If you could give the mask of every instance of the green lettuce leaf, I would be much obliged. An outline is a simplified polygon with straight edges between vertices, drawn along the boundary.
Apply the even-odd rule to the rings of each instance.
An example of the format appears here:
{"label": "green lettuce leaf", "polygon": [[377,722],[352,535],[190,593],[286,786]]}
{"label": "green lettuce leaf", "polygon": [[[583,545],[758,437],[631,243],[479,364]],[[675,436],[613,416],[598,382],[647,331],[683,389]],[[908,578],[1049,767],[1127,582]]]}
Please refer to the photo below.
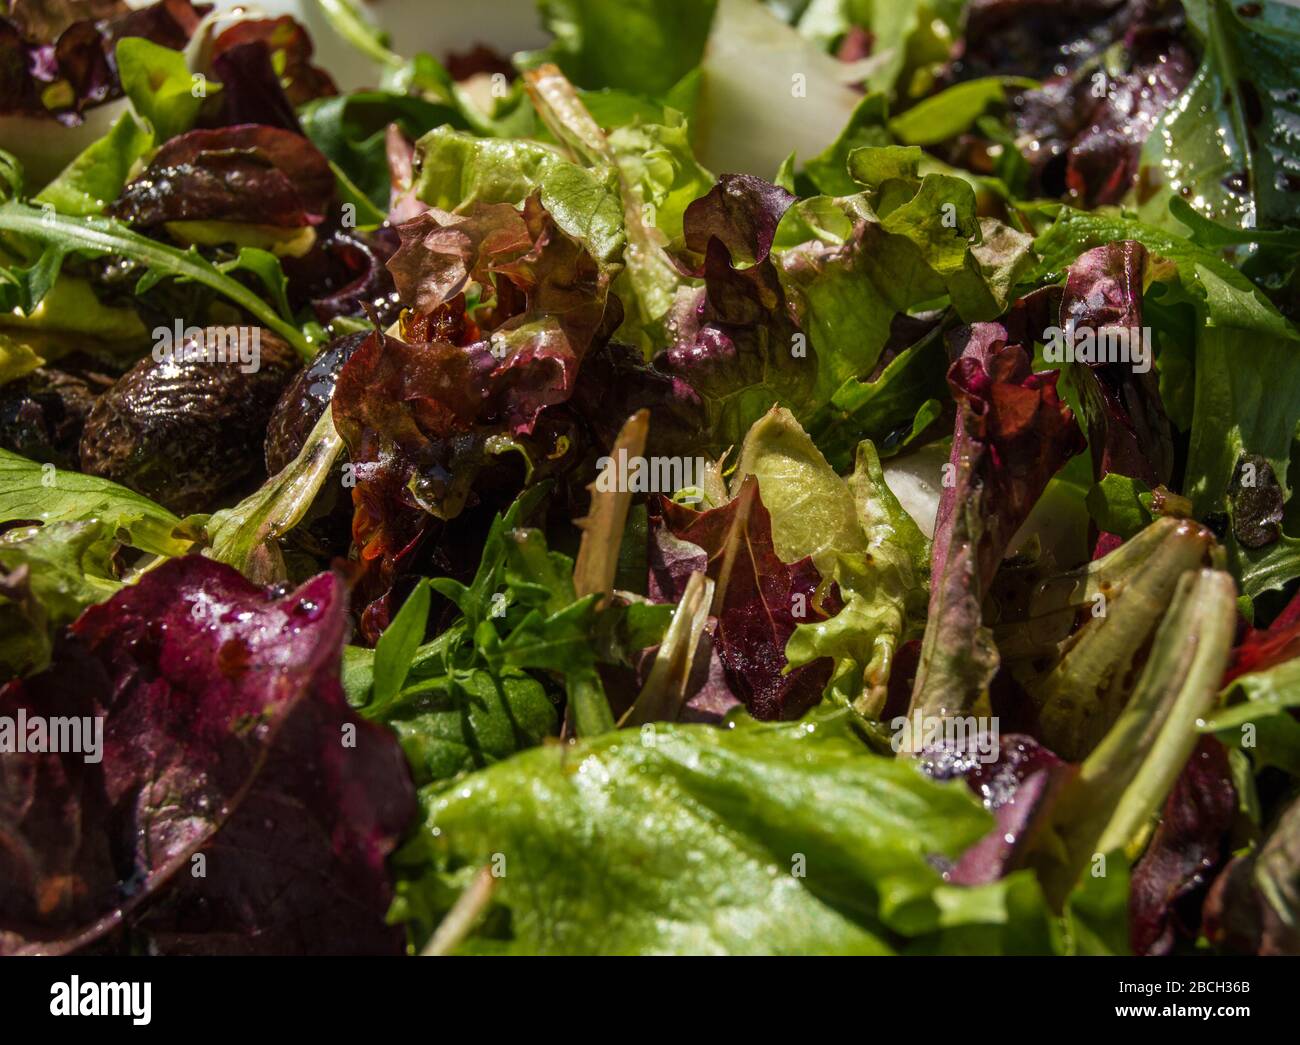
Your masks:
{"label": "green lettuce leaf", "polygon": [[1203,61],[1193,81],[1157,123],[1144,146],[1140,183],[1160,186],[1142,202],[1140,213],[1146,221],[1177,228],[1168,211],[1170,200],[1185,199],[1203,216],[1243,230],[1296,224],[1296,179],[1300,177],[1300,153],[1294,128],[1300,117],[1300,103],[1293,90],[1295,69],[1300,59],[1300,11],[1286,4],[1241,5],[1222,0],[1189,0],[1183,5],[1202,45]]}
{"label": "green lettuce leaf", "polygon": [[205,79],[201,83],[201,90],[196,91],[196,81],[189,68],[184,53],[159,45],[140,37],[126,37],[116,44],[115,55],[122,87],[135,110],[153,129],[155,139],[160,144],[191,129],[205,100],[221,90],[222,84]]}
{"label": "green lettuce leaf", "polygon": [[[854,386],[874,369],[887,342],[896,315],[948,297],[966,322],[996,318],[1008,305],[1014,289],[1032,264],[1031,238],[992,219],[977,217],[975,193],[966,180],[943,174],[919,175],[920,150],[913,147],[856,148],[849,156],[849,171],[865,192],[842,198],[819,196],[796,203],[782,220],[775,246],[783,282],[819,361],[813,402],[821,408],[844,390],[838,412],[858,412],[862,390]],[[906,421],[913,419],[923,400],[910,403]],[[818,429],[832,421],[817,419],[813,424]]]}
{"label": "green lettuce leaf", "polygon": [[733,728],[656,724],[567,746],[538,747],[446,786],[423,789],[424,825],[395,859],[402,880],[392,916],[409,922],[416,943],[426,938],[470,874],[489,866],[496,877],[492,903],[478,932],[461,944],[461,953],[800,953],[891,953],[901,937],[925,938],[937,950],[944,933],[1016,919],[1030,950],[1049,947],[1041,902],[1008,906],[1004,890],[967,890],[945,885],[931,858],[958,853],[986,831],[992,820],[961,784],[932,782],[911,763],[873,754],[854,731],[852,714],[843,710],[794,723],[764,724],[738,719]]}
{"label": "green lettuce leaf", "polygon": [[0,534],[0,670],[9,675],[25,675],[42,669],[49,664],[54,631],[77,617],[84,608],[109,598],[121,586],[113,567],[112,556],[119,546],[110,528],[98,520],[79,522],[55,522],[42,526],[17,527]]}
{"label": "green lettuce leaf", "polygon": [[108,527],[118,540],[147,553],[168,556],[184,554],[195,543],[180,531],[181,520],[166,509],[145,497],[108,480],[36,463],[0,448],[0,523],[18,521],[44,523],[97,521]]}
{"label": "green lettuce leaf", "polygon": [[785,651],[792,669],[827,655],[835,664],[825,695],[843,704],[855,703],[862,712],[877,711],[882,705],[895,651],[913,632],[919,634],[927,596],[924,581],[928,569],[929,543],[889,490],[872,443],[860,444],[856,472],[846,481],[838,476],[788,410],[775,408],[748,431],[731,484],[734,491],[751,474],[758,478],[760,490],[771,517],[774,548],[784,562],[810,556],[822,576],[836,580],[845,606],[829,620],[798,624]]}
{"label": "green lettuce leaf", "polygon": [[554,61],[574,83],[584,88],[620,88],[643,96],[661,97],[699,65],[713,20],[715,0],[628,0],[615,6],[598,0],[540,0],[543,24],[556,38],[546,50],[526,56],[528,64]]}
{"label": "green lettuce leaf", "polygon": [[101,215],[107,205],[116,199],[130,178],[133,169],[155,145],[155,135],[130,112],[124,112],[117,120],[107,134],[90,145],[35,197],[35,202],[51,206],[60,213],[75,216]]}

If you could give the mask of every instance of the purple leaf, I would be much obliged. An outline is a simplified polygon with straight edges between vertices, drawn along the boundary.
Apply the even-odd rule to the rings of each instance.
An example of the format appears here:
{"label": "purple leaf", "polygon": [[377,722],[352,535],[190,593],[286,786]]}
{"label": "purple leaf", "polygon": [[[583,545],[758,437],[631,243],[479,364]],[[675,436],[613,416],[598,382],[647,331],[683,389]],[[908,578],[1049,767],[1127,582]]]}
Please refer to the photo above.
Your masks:
{"label": "purple leaf", "polygon": [[253,586],[230,567],[196,555],[169,561],[79,618],[48,671],[0,690],[4,714],[96,716],[103,722],[101,761],[87,763],[80,754],[0,754],[0,951],[65,953],[90,946],[109,947],[120,928],[143,935],[152,949],[193,953],[401,953],[402,934],[384,923],[392,892],[384,864],[414,814],[413,789],[401,750],[391,733],[362,721],[348,707],[338,681],[340,651],[348,633],[346,591],[337,576],[321,574],[285,596]]}

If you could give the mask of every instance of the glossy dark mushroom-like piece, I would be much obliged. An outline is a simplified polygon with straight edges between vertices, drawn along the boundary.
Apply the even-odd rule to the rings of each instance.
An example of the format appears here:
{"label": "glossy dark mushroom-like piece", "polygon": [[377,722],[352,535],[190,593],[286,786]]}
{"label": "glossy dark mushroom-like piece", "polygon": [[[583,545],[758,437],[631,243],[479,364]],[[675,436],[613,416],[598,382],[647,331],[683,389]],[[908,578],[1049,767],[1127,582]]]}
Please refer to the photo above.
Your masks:
{"label": "glossy dark mushroom-like piece", "polygon": [[265,446],[266,469],[270,476],[278,473],[297,456],[312,429],[331,400],[339,373],[344,365],[373,332],[361,331],[334,339],[287,385],[275,407],[267,428]]}
{"label": "glossy dark mushroom-like piece", "polygon": [[298,357],[285,341],[263,328],[207,328],[196,337],[187,337],[176,353],[156,353],[135,365],[96,404],[87,421],[80,445],[81,466],[86,472],[119,482],[180,514],[214,510],[224,498],[239,493],[262,478],[262,442],[271,413],[283,389],[298,369]]}
{"label": "glossy dark mushroom-like piece", "polygon": [[112,386],[114,378],[92,370],[43,367],[20,379],[0,387],[0,447],[41,463],[50,463],[62,468],[79,469],[78,446],[85,423],[98,397]]}

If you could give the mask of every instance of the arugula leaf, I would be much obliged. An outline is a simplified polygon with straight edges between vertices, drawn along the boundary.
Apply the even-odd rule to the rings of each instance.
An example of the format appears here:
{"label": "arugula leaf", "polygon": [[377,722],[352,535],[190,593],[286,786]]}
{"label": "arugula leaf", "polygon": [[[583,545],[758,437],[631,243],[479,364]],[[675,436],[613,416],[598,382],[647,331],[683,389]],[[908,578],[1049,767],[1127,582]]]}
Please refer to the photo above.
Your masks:
{"label": "arugula leaf", "polygon": [[[65,255],[72,252],[84,252],[96,255],[121,255],[145,265],[150,269],[140,281],[147,287],[168,276],[201,283],[226,297],[290,343],[305,360],[314,356],[315,350],[297,327],[281,319],[273,308],[242,284],[228,277],[194,250],[181,251],[138,234],[116,220],[97,217],[69,218],[10,200],[0,206],[0,232],[11,232],[45,246],[37,267],[39,279],[30,271],[19,279],[19,284],[29,296],[44,295]],[[36,297],[30,307],[40,302]],[[26,312],[26,302],[19,302]]]}
{"label": "arugula leaf", "polygon": [[[516,670],[497,672],[476,668],[423,675],[414,670],[404,686],[384,707],[382,715],[373,716],[395,731],[411,766],[418,786],[447,779],[500,762],[517,752],[535,746],[559,730],[557,709],[542,684],[525,672]],[[372,718],[370,709],[362,708],[362,716]]]}
{"label": "arugula leaf", "polygon": [[269,251],[254,247],[241,247],[236,258],[216,265],[220,272],[225,273],[240,270],[251,272],[259,279],[280,316],[288,323],[293,322],[293,314],[288,297],[288,281],[278,257]]}
{"label": "arugula leaf", "polygon": [[349,184],[354,185],[375,208],[387,212],[391,186],[386,147],[386,127],[395,123],[413,140],[432,127],[465,128],[467,123],[453,106],[391,91],[356,91],[311,102],[299,111],[299,119],[304,133],[337,168]]}
{"label": "arugula leaf", "polygon": [[389,703],[402,688],[426,629],[430,603],[430,588],[428,578],[423,578],[418,582],[376,643],[373,672],[373,699],[381,705]]}

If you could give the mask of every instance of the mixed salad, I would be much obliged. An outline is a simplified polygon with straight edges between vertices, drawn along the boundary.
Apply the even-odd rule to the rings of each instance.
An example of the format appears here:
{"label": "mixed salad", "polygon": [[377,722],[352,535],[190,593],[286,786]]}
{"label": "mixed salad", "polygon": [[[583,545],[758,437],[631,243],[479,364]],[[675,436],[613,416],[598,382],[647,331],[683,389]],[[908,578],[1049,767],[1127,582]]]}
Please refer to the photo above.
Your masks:
{"label": "mixed salad", "polygon": [[854,953],[1043,954],[1300,953],[1300,165],[1300,7],[1201,0],[540,0],[541,46],[516,53],[448,46],[431,2],[418,39],[391,40],[371,22],[399,0],[304,3],[297,13],[353,48],[369,87],[343,90],[295,16],[179,0],[3,0],[0,49],[0,953]]}

